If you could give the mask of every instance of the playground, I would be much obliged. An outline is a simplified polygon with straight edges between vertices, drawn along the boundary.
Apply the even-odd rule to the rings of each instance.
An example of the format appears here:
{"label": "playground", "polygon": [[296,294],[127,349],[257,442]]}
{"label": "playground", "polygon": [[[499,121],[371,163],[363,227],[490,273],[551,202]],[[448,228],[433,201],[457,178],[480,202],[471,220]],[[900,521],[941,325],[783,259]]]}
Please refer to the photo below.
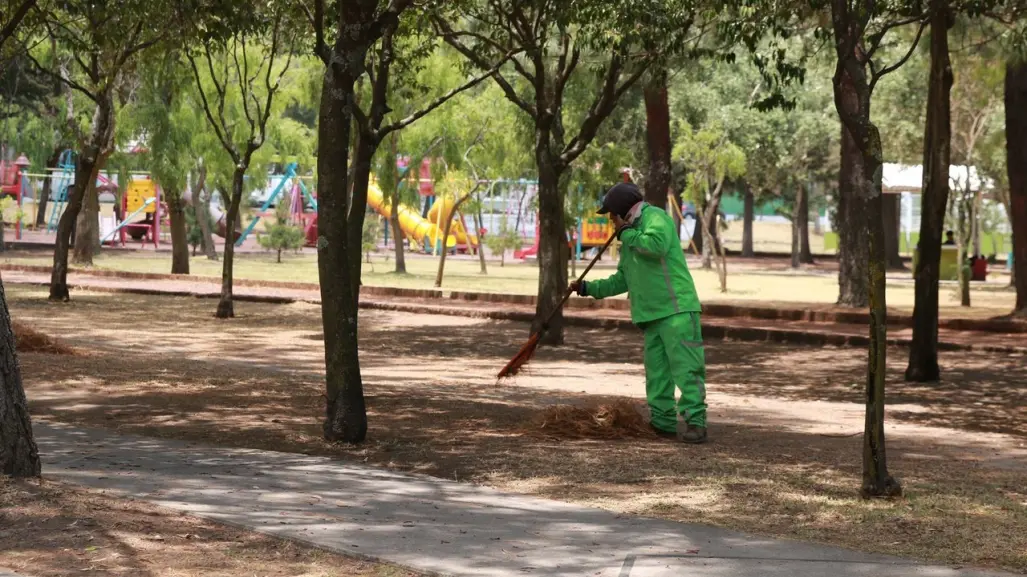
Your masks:
{"label": "playground", "polygon": [[[710,406],[717,439],[700,457],[690,458],[674,443],[648,439],[609,441],[563,439],[537,435],[537,418],[546,407],[565,404],[586,406],[626,398],[641,400],[641,338],[621,330],[570,328],[564,349],[542,349],[529,370],[514,382],[496,386],[494,371],[528,333],[524,325],[463,317],[370,311],[362,313],[362,362],[373,432],[368,443],[354,448],[325,444],[321,435],[323,357],[317,304],[239,303],[239,317],[228,326],[211,318],[209,300],[75,291],[76,306],[55,314],[40,289],[14,284],[6,289],[13,315],[41,331],[59,336],[79,353],[73,356],[21,355],[32,412],[39,420],[214,445],[321,455],[598,507],[614,512],[741,529],[750,534],[800,539],[872,552],[905,555],[929,561],[1027,570],[1026,544],[1017,528],[1026,523],[1022,479],[1027,470],[1027,426],[1022,413],[1026,353],[956,353],[943,359],[946,378],[941,384],[915,385],[900,383],[905,350],[890,350],[889,447],[893,470],[904,481],[907,497],[901,501],[862,502],[852,490],[861,438],[863,349],[717,341],[708,345]],[[146,334],[119,328],[123,318],[145,319]]]}

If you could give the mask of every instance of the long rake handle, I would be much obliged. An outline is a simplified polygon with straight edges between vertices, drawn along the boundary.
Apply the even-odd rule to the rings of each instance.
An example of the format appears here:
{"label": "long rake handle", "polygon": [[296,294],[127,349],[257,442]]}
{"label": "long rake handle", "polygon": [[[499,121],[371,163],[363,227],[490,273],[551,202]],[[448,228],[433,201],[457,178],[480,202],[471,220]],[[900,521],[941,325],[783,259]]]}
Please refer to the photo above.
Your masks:
{"label": "long rake handle", "polygon": [[[599,250],[596,255],[586,267],[582,273],[578,276],[577,281],[582,282],[586,276],[617,237],[615,232]],[[572,295],[572,291],[568,288],[560,304],[549,313],[542,326],[539,332],[544,332],[547,328],[550,322],[563,307]]]}

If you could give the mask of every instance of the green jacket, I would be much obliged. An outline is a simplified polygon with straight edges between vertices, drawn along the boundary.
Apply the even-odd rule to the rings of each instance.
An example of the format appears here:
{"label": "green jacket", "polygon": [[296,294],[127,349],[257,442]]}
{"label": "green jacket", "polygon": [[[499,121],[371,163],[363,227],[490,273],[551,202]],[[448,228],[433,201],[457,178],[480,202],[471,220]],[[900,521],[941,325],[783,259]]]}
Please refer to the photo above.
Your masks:
{"label": "green jacket", "polygon": [[664,210],[650,205],[644,205],[641,213],[634,223],[621,233],[621,255],[616,273],[609,278],[585,282],[583,289],[585,296],[602,299],[629,292],[632,323],[639,325],[685,312],[701,312],[701,307],[695,287],[686,262],[674,221]]}

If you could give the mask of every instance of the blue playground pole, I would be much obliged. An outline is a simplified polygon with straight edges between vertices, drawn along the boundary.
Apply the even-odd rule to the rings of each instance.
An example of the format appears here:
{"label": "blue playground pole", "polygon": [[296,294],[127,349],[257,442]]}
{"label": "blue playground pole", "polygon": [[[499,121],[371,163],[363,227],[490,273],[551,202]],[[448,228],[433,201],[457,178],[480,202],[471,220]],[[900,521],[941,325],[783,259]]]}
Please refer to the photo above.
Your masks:
{"label": "blue playground pole", "polygon": [[130,220],[142,212],[150,205],[157,201],[155,197],[147,198],[143,205],[132,213],[123,219],[121,223],[101,239],[101,244],[105,242],[120,230],[133,222]]}
{"label": "blue playground pole", "polygon": [[281,192],[285,187],[286,182],[290,180],[296,176],[297,163],[293,162],[288,164],[279,183],[260,209],[258,213],[252,220],[236,242],[236,246],[241,246],[248,235],[252,232],[260,218],[260,213],[267,211],[273,201]]}
{"label": "blue playground pole", "polygon": [[[68,197],[68,190],[74,178],[75,166],[74,154],[72,150],[68,149],[63,151],[59,158],[58,168],[60,168],[60,183],[57,188],[57,192],[55,196],[55,202],[47,227],[47,234],[56,230],[59,218],[65,203]],[[50,173],[49,178],[54,179],[56,175]]]}
{"label": "blue playground pole", "polygon": [[581,259],[582,253],[582,245],[583,223],[580,217],[577,220],[577,233],[575,258],[576,260]]}

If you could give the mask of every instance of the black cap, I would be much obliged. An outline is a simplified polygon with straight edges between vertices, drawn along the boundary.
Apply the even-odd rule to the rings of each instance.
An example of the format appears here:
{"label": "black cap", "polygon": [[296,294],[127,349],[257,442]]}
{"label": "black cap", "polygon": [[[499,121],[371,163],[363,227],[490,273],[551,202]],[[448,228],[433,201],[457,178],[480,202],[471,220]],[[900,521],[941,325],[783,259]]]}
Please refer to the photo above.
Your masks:
{"label": "black cap", "polygon": [[623,182],[615,185],[607,191],[602,200],[600,209],[596,212],[599,214],[606,214],[610,213],[615,214],[623,218],[639,202],[643,201],[643,196],[639,189],[634,183],[627,182]]}

